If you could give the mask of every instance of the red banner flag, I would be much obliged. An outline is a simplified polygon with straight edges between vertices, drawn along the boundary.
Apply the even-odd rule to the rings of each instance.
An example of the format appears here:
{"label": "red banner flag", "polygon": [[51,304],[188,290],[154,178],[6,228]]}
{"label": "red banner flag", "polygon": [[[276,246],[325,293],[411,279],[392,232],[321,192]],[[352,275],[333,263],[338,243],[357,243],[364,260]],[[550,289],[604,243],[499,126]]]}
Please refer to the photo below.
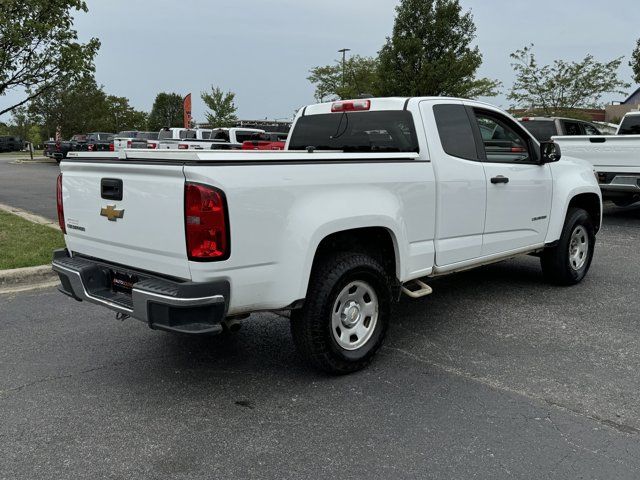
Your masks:
{"label": "red banner flag", "polygon": [[192,114],[192,109],[191,94],[188,94],[184,99],[183,110],[184,108],[184,128],[190,128],[191,126]]}

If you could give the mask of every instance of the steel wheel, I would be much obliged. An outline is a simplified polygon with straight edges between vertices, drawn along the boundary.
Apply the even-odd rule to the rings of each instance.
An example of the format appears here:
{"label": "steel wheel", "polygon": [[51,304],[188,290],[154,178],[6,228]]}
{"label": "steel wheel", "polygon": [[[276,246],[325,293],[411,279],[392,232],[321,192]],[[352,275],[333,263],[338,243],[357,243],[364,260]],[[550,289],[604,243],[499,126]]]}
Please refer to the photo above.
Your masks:
{"label": "steel wheel", "polygon": [[367,343],[373,334],[378,320],[379,302],[374,289],[367,283],[363,281],[354,281],[345,286],[336,298],[332,312],[332,328],[333,338],[340,347],[346,350],[351,351],[358,349]]}
{"label": "steel wheel", "polygon": [[585,228],[581,224],[573,230],[569,244],[569,259],[571,267],[576,271],[580,270],[585,264],[588,258],[589,248],[589,237]]}

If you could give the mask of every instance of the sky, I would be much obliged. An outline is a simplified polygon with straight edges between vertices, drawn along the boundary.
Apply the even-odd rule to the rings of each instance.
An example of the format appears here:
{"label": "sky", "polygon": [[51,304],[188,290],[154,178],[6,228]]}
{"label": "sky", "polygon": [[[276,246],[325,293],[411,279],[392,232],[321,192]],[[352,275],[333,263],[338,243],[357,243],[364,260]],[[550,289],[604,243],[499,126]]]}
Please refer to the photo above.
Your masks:
{"label": "sky", "polygon": [[[204,121],[205,108],[199,94],[213,85],[235,92],[239,118],[245,119],[289,119],[299,107],[314,102],[313,87],[306,78],[311,67],[332,63],[340,57],[339,48],[350,48],[353,54],[375,55],[393,29],[395,0],[244,0],[240,2],[216,0],[88,0],[89,13],[76,14],[75,27],[81,40],[97,37],[103,42],[96,59],[96,78],[108,94],[127,97],[135,108],[149,112],[156,94],[161,91],[193,94],[193,114],[196,121]],[[631,69],[626,65],[639,35],[637,0],[598,1],[590,0],[461,0],[464,9],[472,11],[477,29],[476,42],[485,60],[477,75],[500,80],[504,84],[500,96],[485,100],[505,108],[510,106],[506,96],[514,80],[509,53],[533,42],[539,62],[549,63],[555,59],[579,60],[590,53],[603,62],[623,55],[627,57],[619,71],[621,78],[631,83]],[[10,94],[0,100],[0,106],[6,105],[17,96]],[[621,100],[617,94],[604,100]]]}

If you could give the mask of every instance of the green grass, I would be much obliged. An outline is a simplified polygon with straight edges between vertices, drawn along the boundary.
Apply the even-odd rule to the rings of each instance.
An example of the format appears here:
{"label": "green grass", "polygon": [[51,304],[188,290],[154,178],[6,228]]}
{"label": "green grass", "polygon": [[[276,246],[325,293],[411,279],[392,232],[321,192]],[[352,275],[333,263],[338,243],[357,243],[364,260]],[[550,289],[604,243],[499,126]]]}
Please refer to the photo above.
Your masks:
{"label": "green grass", "polygon": [[0,270],[42,265],[51,262],[53,250],[64,247],[64,242],[62,233],[47,226],[32,223],[11,213],[0,211]]}
{"label": "green grass", "polygon": [[[20,151],[18,152],[1,152],[0,154],[0,158],[3,157],[15,157],[24,158],[22,157],[30,158],[29,152],[24,152]],[[44,154],[43,150],[34,150],[34,158],[37,157],[42,157]]]}

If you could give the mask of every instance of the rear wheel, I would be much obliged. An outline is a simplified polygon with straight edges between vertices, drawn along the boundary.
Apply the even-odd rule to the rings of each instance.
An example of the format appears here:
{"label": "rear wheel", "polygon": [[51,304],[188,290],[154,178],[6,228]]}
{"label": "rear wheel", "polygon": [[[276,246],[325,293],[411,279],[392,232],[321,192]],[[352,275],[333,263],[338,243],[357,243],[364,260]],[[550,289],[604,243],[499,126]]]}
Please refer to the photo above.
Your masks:
{"label": "rear wheel", "polygon": [[383,341],[386,331],[390,314],[392,279],[378,261],[367,255],[356,253],[340,253],[323,258],[313,271],[304,308],[292,312],[291,319],[292,334],[298,350],[303,357],[314,367],[332,374],[348,374],[361,369],[370,363]]}
{"label": "rear wheel", "polygon": [[569,210],[559,242],[556,246],[545,250],[541,258],[541,264],[545,278],[552,283],[560,285],[574,285],[582,281],[589,269],[592,261],[595,244],[595,228],[591,218],[585,210],[578,208],[574,208]]}

